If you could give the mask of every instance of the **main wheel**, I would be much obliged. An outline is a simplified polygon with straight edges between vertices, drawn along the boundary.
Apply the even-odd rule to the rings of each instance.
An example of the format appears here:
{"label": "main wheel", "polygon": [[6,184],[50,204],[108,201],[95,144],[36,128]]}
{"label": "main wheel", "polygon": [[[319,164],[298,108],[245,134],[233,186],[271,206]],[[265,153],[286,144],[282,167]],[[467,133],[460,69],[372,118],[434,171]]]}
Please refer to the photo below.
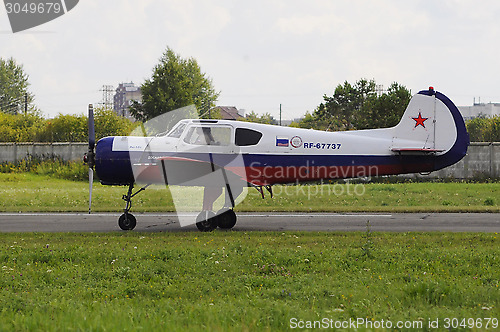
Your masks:
{"label": "main wheel", "polygon": [[136,219],[133,215],[128,213],[125,213],[120,216],[118,221],[119,227],[123,230],[131,230],[135,228],[136,224]]}
{"label": "main wheel", "polygon": [[216,217],[214,212],[210,211],[201,211],[199,215],[197,216],[196,221],[196,225],[199,230],[203,232],[209,232],[215,230],[217,227],[217,217]]}
{"label": "main wheel", "polygon": [[236,223],[237,219],[237,217],[233,210],[228,208],[224,208],[220,210],[219,210],[217,214],[217,220],[218,226],[222,229],[230,229],[234,227]]}

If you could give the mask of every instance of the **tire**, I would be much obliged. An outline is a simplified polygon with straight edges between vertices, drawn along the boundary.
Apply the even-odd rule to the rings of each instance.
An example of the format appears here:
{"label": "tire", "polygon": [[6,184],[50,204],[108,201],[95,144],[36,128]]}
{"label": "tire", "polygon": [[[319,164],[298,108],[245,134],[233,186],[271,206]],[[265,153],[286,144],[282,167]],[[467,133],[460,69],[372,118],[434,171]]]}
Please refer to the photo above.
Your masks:
{"label": "tire", "polygon": [[217,220],[218,226],[222,229],[230,229],[234,227],[238,218],[232,209],[224,208],[220,210],[219,210],[217,214]]}
{"label": "tire", "polygon": [[199,230],[203,232],[209,232],[215,230],[217,227],[217,217],[216,217],[214,212],[210,211],[201,211],[199,215],[197,216],[196,221],[196,225],[198,229]]}
{"label": "tire", "polygon": [[118,221],[119,227],[123,230],[132,230],[135,228],[136,224],[136,219],[133,215],[128,213],[125,213],[120,216]]}

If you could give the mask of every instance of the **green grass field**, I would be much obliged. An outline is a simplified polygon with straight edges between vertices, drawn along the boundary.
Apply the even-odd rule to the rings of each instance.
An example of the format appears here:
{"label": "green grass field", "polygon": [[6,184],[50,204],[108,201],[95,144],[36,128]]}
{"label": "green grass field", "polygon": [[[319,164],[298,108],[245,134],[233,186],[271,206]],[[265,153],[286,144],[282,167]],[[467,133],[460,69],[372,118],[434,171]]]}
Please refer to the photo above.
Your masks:
{"label": "green grass field", "polygon": [[294,323],[330,319],[334,322],[362,319],[372,322],[389,321],[394,324],[399,321],[422,324],[420,330],[429,330],[429,322],[439,319],[440,330],[445,330],[445,318],[472,319],[483,324],[482,328],[469,329],[470,325],[448,330],[455,331],[483,330],[488,321],[492,332],[500,317],[500,239],[498,234],[404,233],[339,233],[287,232],[143,233],[130,232],[107,234],[46,234],[42,233],[0,234],[0,331],[140,330],[185,331],[203,330],[222,331],[286,330]]}
{"label": "green grass field", "polygon": [[[310,324],[338,324],[361,321],[357,331],[391,330],[395,328],[366,328],[368,324],[405,322],[420,330],[436,331],[428,326],[437,322],[439,330],[468,331],[498,330],[500,315],[500,251],[498,234],[448,233],[371,233],[367,224],[367,232],[332,233],[328,232],[278,232],[150,233],[124,232],[103,234],[47,233],[0,234],[0,331],[143,330],[205,330],[224,331],[285,330]],[[372,183],[366,184],[274,186],[275,197],[263,200],[253,188],[236,210],[243,211],[306,211],[433,212],[500,212],[500,183]],[[88,183],[25,173],[0,174],[0,212],[88,211]],[[174,211],[169,191],[155,186],[136,196],[133,211]],[[126,187],[107,187],[95,183],[93,211],[120,211],[125,203],[121,199]]]}
{"label": "green grass field", "polygon": [[[306,185],[292,186],[274,186],[275,198],[270,198],[268,192],[264,201],[256,190],[249,189],[247,197],[235,210],[239,211],[298,211],[302,212],[327,211],[341,212],[350,211],[385,212],[500,212],[500,183],[459,183],[455,182],[443,183],[386,183]],[[84,182],[55,179],[50,177],[25,173],[0,173],[0,212],[27,212],[88,211],[88,184]],[[158,186],[147,190],[134,198],[132,211],[149,212],[173,211],[174,207],[168,190]],[[95,182],[93,194],[93,211],[121,211],[125,204],[120,198],[126,193],[127,187],[108,187]]]}

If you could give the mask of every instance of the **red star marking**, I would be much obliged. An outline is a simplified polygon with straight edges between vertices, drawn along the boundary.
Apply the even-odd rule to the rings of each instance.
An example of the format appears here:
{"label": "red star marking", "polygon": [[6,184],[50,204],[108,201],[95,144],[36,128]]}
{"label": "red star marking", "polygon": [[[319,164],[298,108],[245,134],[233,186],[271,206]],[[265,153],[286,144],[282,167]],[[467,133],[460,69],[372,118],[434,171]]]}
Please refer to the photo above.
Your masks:
{"label": "red star marking", "polygon": [[421,112],[420,111],[418,117],[412,117],[412,119],[416,121],[415,126],[414,128],[418,127],[420,125],[424,128],[425,128],[425,124],[423,123],[429,118],[424,118],[421,116]]}

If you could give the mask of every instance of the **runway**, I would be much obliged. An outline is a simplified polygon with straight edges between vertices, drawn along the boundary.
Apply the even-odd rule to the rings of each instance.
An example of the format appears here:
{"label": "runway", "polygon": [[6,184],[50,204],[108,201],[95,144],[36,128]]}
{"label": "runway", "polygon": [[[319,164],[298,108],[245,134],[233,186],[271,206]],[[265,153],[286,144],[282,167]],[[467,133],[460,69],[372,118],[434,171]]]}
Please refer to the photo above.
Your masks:
{"label": "runway", "polygon": [[[392,232],[426,232],[430,231],[445,232],[500,232],[500,214],[496,213],[399,213],[395,214],[385,213],[258,213],[237,213],[238,221],[233,230],[238,231],[366,231],[368,222],[371,231]],[[107,213],[86,214],[80,213],[0,213],[0,232],[122,232],[117,223],[119,214]],[[133,232],[165,232],[198,231],[195,225],[180,227],[176,214],[168,213],[161,214],[149,213],[142,214],[136,213],[137,225]]]}

